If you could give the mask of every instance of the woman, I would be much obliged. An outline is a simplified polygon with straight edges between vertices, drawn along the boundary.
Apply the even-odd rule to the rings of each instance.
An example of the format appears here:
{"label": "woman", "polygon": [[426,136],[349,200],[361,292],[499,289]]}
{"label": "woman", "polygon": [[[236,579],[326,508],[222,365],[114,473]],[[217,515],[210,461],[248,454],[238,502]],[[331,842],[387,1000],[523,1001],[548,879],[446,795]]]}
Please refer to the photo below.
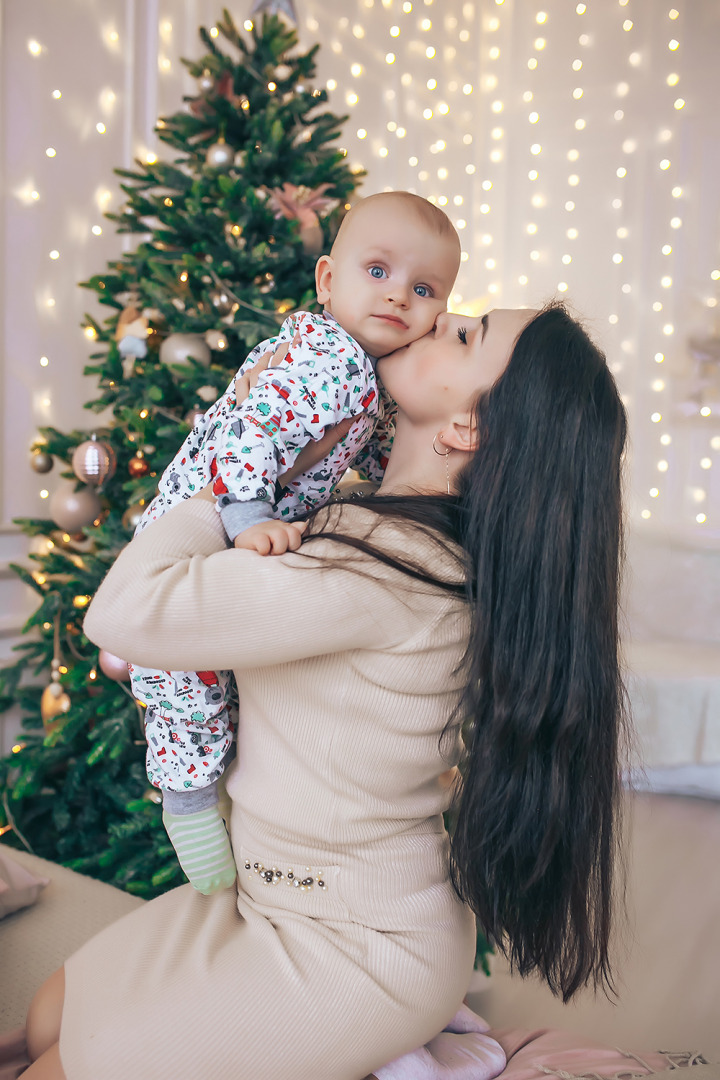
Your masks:
{"label": "woman", "polygon": [[[617,588],[620,533],[620,463],[625,433],[624,411],[603,357],[562,307],[541,311],[494,311],[480,320],[442,314],[430,335],[379,361],[379,374],[398,405],[396,440],[379,496],[318,512],[301,551],[264,559],[250,551],[227,550],[215,509],[202,494],[176,508],[134,540],[114,565],[87,614],[86,631],[97,644],[138,664],[162,668],[234,668],[243,704],[237,760],[228,774],[232,841],[240,870],[237,888],[207,898],[184,886],[147,905],[94,938],[38,994],[29,1013],[30,1080],[164,1080],[195,1076],[356,1080],[427,1041],[455,1012],[467,987],[473,955],[475,914],[522,974],[537,969],[566,1001],[584,983],[611,986],[608,952],[622,698],[617,655]],[[450,799],[443,776],[460,758],[463,777],[449,862],[441,816]]]}

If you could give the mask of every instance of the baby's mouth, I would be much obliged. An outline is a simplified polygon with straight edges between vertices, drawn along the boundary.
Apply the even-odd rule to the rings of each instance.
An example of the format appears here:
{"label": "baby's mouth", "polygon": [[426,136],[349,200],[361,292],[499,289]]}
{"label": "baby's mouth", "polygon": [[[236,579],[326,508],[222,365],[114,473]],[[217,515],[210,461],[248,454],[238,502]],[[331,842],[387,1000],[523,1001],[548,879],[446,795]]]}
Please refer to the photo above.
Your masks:
{"label": "baby's mouth", "polygon": [[401,318],[391,315],[384,314],[375,316],[373,317],[380,319],[407,331],[408,327],[407,324]]}

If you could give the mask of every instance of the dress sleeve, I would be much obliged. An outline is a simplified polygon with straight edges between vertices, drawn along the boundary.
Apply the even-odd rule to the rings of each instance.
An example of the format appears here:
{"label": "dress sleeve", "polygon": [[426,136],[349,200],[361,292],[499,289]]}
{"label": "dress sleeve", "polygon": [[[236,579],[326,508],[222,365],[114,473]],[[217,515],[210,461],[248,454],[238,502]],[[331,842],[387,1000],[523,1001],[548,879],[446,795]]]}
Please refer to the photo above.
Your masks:
{"label": "dress sleeve", "polygon": [[[386,648],[405,640],[426,626],[425,604],[408,602],[415,593],[407,578],[367,555],[353,552],[322,536],[304,545],[305,551],[321,561],[297,553],[263,557],[254,552],[227,548],[224,530],[212,502],[196,497],[179,504],[137,536],[122,552],[101,585],[85,616],[84,632],[93,643],[137,665],[165,670],[215,670],[258,667],[362,648]],[[343,564],[323,565],[322,557],[338,560]],[[343,568],[353,562],[359,572]]]}

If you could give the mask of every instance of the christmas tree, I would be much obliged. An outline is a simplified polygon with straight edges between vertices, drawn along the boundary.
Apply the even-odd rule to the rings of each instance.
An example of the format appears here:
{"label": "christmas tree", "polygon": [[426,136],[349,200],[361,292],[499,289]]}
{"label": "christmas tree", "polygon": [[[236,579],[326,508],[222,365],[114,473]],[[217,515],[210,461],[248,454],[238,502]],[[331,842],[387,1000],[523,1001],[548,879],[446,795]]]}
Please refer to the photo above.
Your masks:
{"label": "christmas tree", "polygon": [[328,249],[358,179],[335,144],[344,119],[324,109],[328,94],[312,85],[317,47],[300,53],[295,32],[273,14],[242,35],[226,10],[213,32],[199,31],[207,52],[198,62],[183,61],[198,82],[198,95],[185,99],[185,108],[157,122],[157,135],[170,150],[169,158],[118,172],[125,198],[121,212],[108,215],[120,232],[138,234],[137,248],[84,284],[110,313],[102,320],[87,315],[87,332],[99,346],[85,372],[97,376],[99,395],[85,407],[112,420],[98,428],[67,433],[43,427],[33,448],[31,466],[42,473],[61,463],[68,481],[50,499],[51,519],[21,519],[16,522],[30,538],[32,568],[12,568],[38,595],[39,606],[27,622],[15,661],[0,671],[0,711],[19,701],[24,731],[15,753],[0,762],[0,831],[4,840],[148,898],[185,880],[162,825],[158,791],[146,781],[142,710],[130,695],[126,663],[94,648],[81,631],[84,611],[111,563],[130,538],[160,476],[200,412],[223,391],[252,347],[276,331],[286,314],[296,308],[315,309],[314,266],[318,253]]}

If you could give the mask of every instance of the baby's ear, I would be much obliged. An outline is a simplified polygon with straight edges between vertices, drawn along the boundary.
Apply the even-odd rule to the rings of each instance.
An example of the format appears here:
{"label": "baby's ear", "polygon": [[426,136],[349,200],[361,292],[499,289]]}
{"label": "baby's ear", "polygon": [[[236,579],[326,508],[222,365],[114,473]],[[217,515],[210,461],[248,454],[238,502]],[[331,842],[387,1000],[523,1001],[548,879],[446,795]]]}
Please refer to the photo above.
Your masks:
{"label": "baby's ear", "polygon": [[329,303],[331,298],[332,275],[333,267],[333,258],[329,255],[322,255],[317,261],[315,269],[315,279],[317,299],[320,304],[324,305]]}

